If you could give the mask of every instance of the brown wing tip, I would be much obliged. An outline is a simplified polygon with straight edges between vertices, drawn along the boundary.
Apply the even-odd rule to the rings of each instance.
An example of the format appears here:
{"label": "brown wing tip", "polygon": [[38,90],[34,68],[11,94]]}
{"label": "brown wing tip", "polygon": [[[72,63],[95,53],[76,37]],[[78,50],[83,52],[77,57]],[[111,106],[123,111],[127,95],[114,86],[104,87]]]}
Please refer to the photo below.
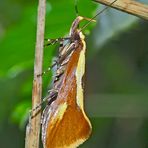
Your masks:
{"label": "brown wing tip", "polygon": [[[50,122],[48,123],[46,137],[46,141],[44,144],[45,146],[43,147],[48,148],[75,148],[86,141],[89,137],[91,133],[92,129],[90,122],[87,117],[88,116],[84,115],[82,111],[78,109],[69,107],[67,109],[63,110],[63,114],[62,118],[61,118],[55,118],[52,123]],[[57,117],[59,115],[55,116]]]}

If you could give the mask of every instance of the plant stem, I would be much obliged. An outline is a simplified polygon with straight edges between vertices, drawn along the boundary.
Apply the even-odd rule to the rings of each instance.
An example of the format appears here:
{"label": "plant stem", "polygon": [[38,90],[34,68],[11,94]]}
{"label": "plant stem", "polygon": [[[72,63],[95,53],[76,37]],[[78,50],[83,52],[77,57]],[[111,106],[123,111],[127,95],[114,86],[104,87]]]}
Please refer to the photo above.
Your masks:
{"label": "plant stem", "polygon": [[[38,75],[42,73],[43,50],[44,38],[45,19],[46,7],[46,0],[39,0],[38,9],[38,14],[37,27],[36,44],[35,54],[34,69],[34,78],[33,83],[32,100],[32,109],[36,107],[39,103],[40,105],[42,94],[42,77],[38,77]],[[29,123],[26,128],[26,135],[25,144],[25,148],[39,148],[40,127],[41,123],[40,121],[41,115],[41,111],[40,113],[41,108],[38,108],[35,114],[30,115],[34,118],[30,119]]]}
{"label": "plant stem", "polygon": [[[118,0],[112,5],[110,6],[114,8],[122,11],[136,16],[142,18],[146,20],[148,20],[148,5],[140,3],[141,2],[137,2],[133,0]],[[109,0],[93,0],[93,1],[107,5],[111,5],[109,4],[113,1]]]}

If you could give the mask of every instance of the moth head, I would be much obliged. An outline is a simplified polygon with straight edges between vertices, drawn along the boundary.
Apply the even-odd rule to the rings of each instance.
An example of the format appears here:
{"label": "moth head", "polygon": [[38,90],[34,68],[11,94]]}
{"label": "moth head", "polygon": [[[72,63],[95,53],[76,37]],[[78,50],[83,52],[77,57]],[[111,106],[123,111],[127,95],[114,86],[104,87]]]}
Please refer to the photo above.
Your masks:
{"label": "moth head", "polygon": [[[86,20],[91,22],[91,21],[95,22],[96,21],[90,18],[79,16],[73,21],[71,28],[70,29],[70,36],[76,38],[73,36],[80,36],[83,38],[85,37],[84,36],[83,34],[83,37],[82,36],[82,32],[81,33],[81,29],[77,29],[79,28],[79,25],[82,20]],[[79,37],[77,37],[77,38],[78,38]]]}

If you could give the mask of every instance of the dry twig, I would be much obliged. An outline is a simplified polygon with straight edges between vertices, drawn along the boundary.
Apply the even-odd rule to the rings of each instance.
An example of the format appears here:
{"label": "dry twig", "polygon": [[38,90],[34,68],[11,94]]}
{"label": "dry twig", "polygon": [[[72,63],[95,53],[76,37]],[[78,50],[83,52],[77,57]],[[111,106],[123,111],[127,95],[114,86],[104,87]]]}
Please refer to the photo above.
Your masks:
{"label": "dry twig", "polygon": [[[42,73],[42,69],[43,53],[44,35],[45,18],[46,4],[46,0],[39,0],[38,11],[38,16],[37,29],[36,46],[35,54],[34,69],[34,78],[33,83],[32,100],[32,109],[36,107],[41,101],[42,87],[42,77],[37,77],[37,75]],[[29,122],[29,123],[26,129],[26,133],[25,148],[39,148],[39,144],[40,128],[40,117],[41,119],[40,107],[39,109],[37,112],[39,112],[35,115],[36,116],[32,115],[33,117]]]}
{"label": "dry twig", "polygon": [[[110,6],[114,8],[122,11],[136,16],[144,19],[148,20],[148,5],[137,2],[133,0],[118,0],[112,5]],[[107,5],[111,5],[109,4],[113,1],[109,0],[93,0],[93,1]]]}

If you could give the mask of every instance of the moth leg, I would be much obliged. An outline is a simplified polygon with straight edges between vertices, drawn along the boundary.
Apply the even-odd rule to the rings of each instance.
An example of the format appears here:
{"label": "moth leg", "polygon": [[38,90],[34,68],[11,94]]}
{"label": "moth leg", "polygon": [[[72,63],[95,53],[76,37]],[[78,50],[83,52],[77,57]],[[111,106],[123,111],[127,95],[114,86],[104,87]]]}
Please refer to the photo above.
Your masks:
{"label": "moth leg", "polygon": [[[31,119],[36,116],[41,109],[42,104],[49,98],[46,97],[44,98],[43,98],[42,102],[36,106],[36,107],[29,111],[29,115],[30,119]],[[35,113],[34,114],[34,112],[35,112]]]}
{"label": "moth leg", "polygon": [[71,38],[69,37],[66,37],[64,38],[51,39],[46,39],[44,40],[48,42],[45,44],[44,43],[44,47],[48,47],[47,46],[56,44],[57,42],[66,41],[64,40],[69,40]]}
{"label": "moth leg", "polygon": [[59,64],[62,63],[62,62],[65,58],[66,57],[69,55],[70,55],[70,54],[73,50],[75,46],[75,44],[72,44],[72,46],[70,46],[69,50],[61,57],[60,57],[58,61],[58,59],[56,60],[55,61],[53,65],[46,70],[42,72],[43,73],[36,75],[39,76],[37,77],[42,76],[47,73],[54,67]]}
{"label": "moth leg", "polygon": [[[60,42],[60,46],[59,51],[63,46],[63,41],[65,40],[69,40],[70,39],[68,36],[67,38],[63,38],[51,39],[44,39],[47,40],[48,43],[44,45],[44,47],[47,46],[52,45],[58,42]],[[44,71],[40,74],[36,75],[38,76],[42,76],[47,73],[54,67],[58,64],[58,60],[55,60],[54,64],[48,68],[48,69]]]}
{"label": "moth leg", "polygon": [[65,54],[60,57],[58,63],[61,64],[67,56],[69,56],[71,53],[75,48],[75,43],[72,43],[71,45]]}
{"label": "moth leg", "polygon": [[49,68],[48,66],[48,69],[47,69],[40,74],[37,75],[37,77],[45,75],[47,73],[53,68],[57,65],[58,60],[55,60],[53,64],[53,66],[52,64]]}
{"label": "moth leg", "polygon": [[[48,101],[48,105],[49,105],[56,99],[58,92],[58,90],[54,89],[52,89],[48,91],[49,94],[45,97],[43,98],[41,103],[36,106],[36,107],[29,111],[29,115],[31,118],[32,119],[40,110],[40,109],[44,102]],[[36,113],[33,113],[34,112]]]}

